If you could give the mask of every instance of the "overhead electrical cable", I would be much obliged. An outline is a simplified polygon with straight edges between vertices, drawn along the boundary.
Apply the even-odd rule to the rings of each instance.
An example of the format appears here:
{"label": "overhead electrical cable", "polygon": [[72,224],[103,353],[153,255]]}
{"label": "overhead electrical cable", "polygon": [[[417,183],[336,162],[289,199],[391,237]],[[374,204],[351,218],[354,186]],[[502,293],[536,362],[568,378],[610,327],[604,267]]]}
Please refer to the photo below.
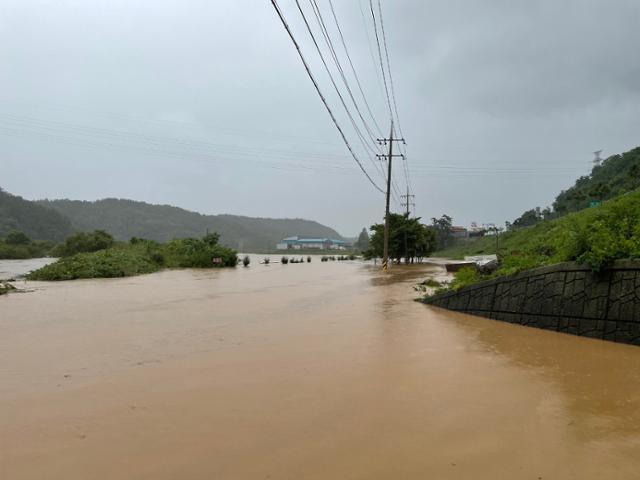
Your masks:
{"label": "overhead electrical cable", "polygon": [[[372,145],[377,145],[376,137],[365,119],[355,98],[332,42],[331,37],[327,28],[316,0],[309,0],[310,5],[330,54],[333,61],[350,98],[363,125],[368,135]],[[354,124],[354,128],[365,148],[369,150],[370,155],[369,159],[381,177],[384,183],[386,181],[386,177],[381,165],[376,160],[378,152],[371,147],[363,136],[358,128]],[[330,71],[325,63],[323,55],[315,39],[315,37],[309,25],[298,1],[296,1],[299,10],[307,27],[309,33],[334,87],[342,102],[344,97],[342,97]],[[350,119],[355,123],[349,110],[343,102],[343,105]]]}
{"label": "overhead electrical cable", "polygon": [[[310,36],[325,70],[336,93],[351,123],[353,128],[361,143],[364,149],[368,151],[368,157],[373,166],[381,176],[384,182],[385,179],[383,171],[379,167],[375,160],[375,156],[377,153],[371,146],[358,126],[348,106],[347,105],[341,92],[325,59],[324,55],[316,39],[312,29],[300,4],[299,0],[295,0],[298,10],[301,15],[307,30]],[[326,38],[325,41],[329,42]]]}
{"label": "overhead electrical cable", "polygon": [[354,96],[336,51],[318,5],[316,0],[309,0],[309,2],[324,39],[337,70],[341,77],[342,81],[364,127],[368,134],[372,143],[376,143],[376,137],[363,115],[357,102]]}
{"label": "overhead electrical cable", "polygon": [[389,111],[390,121],[393,121],[393,116],[394,118],[391,102],[386,76],[383,59],[379,36],[378,31],[377,22],[374,10],[373,1],[369,0],[370,10],[372,18],[374,25],[374,30],[376,41],[380,68],[382,72],[382,76],[384,85],[384,89],[387,101]]}
{"label": "overhead electrical cable", "polygon": [[340,38],[351,68],[354,78],[355,78],[364,103],[366,107],[370,117],[377,129],[378,134],[381,138],[382,134],[382,130],[378,124],[374,115],[368,102],[358,75],[348,50],[345,39],[342,32],[333,4],[332,0],[329,0],[329,4],[336,27],[339,33]]}
{"label": "overhead electrical cable", "polygon": [[379,20],[382,34],[388,73],[389,77],[389,82],[391,89],[391,94],[396,120],[398,126],[398,130],[401,136],[404,137],[399,118],[396,100],[395,91],[392,73],[390,65],[390,61],[385,30],[384,26],[381,3],[381,0],[377,0],[379,13]]}
{"label": "overhead electrical cable", "polygon": [[299,45],[286,21],[280,8],[276,0],[270,0],[278,16],[291,40],[295,47],[307,73],[333,122],[339,132],[341,137],[348,149],[354,159],[371,184],[380,192],[384,194],[384,190],[377,185],[366,170],[355,153],[342,129],[339,124],[333,112],[328,104],[326,99],[322,93],[316,80],[312,73]]}

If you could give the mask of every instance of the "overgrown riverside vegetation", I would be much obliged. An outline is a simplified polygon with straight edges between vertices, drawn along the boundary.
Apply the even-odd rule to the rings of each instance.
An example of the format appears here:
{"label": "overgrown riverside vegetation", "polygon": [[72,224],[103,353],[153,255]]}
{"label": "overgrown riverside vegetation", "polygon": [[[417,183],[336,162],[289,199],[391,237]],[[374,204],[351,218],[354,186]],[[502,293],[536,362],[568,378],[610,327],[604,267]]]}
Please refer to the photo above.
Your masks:
{"label": "overgrown riverside vegetation", "polygon": [[197,268],[230,267],[236,266],[238,260],[236,251],[218,244],[219,238],[217,234],[209,234],[200,239],[190,238],[173,240],[164,244],[144,239],[133,238],[127,243],[116,243],[108,233],[97,231],[89,234],[81,233],[68,238],[59,250],[62,258],[55,262],[29,274],[27,278],[33,280],[69,280],[87,278],[101,278],[122,277],[155,272],[165,268]]}
{"label": "overgrown riverside vegetation", "polygon": [[21,231],[10,231],[4,238],[0,238],[0,259],[24,259],[42,257],[47,256],[54,246],[52,242],[44,241],[33,241]]}
{"label": "overgrown riverside vegetation", "polygon": [[[598,272],[618,259],[640,259],[640,189],[593,207],[552,220],[542,221],[530,227],[508,231],[498,236],[487,236],[458,243],[450,248],[437,252],[438,257],[461,258],[468,255],[497,254],[500,260],[500,266],[491,276],[507,275],[531,268],[568,261],[574,261],[588,266]],[[487,278],[463,268],[457,275],[451,286],[457,288]]]}

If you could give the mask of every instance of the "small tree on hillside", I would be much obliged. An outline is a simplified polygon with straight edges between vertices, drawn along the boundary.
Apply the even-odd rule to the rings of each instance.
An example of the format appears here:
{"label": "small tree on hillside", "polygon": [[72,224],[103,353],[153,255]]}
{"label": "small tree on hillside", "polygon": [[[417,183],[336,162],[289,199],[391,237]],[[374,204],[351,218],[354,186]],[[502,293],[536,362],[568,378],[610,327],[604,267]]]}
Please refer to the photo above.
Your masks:
{"label": "small tree on hillside", "polygon": [[435,233],[437,244],[437,249],[440,250],[446,248],[452,243],[453,237],[451,232],[452,224],[452,217],[444,214],[440,219],[432,218],[432,227]]}

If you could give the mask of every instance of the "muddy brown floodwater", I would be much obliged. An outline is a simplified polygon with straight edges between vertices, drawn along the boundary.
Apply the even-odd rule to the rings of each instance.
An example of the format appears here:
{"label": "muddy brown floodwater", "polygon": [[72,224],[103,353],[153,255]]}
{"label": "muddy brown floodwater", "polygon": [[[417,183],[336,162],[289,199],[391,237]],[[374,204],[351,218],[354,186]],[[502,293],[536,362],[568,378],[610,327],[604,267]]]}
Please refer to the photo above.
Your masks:
{"label": "muddy brown floodwater", "polygon": [[414,302],[413,283],[435,267],[396,268],[388,277],[363,263],[317,261],[309,264],[272,265],[212,271],[172,271],[126,279],[27,284],[36,291],[0,297],[0,476],[3,480],[200,479],[640,479],[640,348],[542,331],[439,310]]}

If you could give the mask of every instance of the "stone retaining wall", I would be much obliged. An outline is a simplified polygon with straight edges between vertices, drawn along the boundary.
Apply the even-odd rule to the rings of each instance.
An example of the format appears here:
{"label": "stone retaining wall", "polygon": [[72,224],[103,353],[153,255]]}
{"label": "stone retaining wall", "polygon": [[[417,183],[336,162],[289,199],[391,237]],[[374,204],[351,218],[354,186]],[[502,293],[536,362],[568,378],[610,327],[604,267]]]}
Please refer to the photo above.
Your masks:
{"label": "stone retaining wall", "polygon": [[502,321],[589,337],[640,345],[640,261],[617,261],[613,267],[601,273],[594,273],[587,267],[570,262],[531,270],[507,277],[496,278],[463,288],[457,291],[440,294],[423,300],[427,304],[452,310],[481,316]]}

